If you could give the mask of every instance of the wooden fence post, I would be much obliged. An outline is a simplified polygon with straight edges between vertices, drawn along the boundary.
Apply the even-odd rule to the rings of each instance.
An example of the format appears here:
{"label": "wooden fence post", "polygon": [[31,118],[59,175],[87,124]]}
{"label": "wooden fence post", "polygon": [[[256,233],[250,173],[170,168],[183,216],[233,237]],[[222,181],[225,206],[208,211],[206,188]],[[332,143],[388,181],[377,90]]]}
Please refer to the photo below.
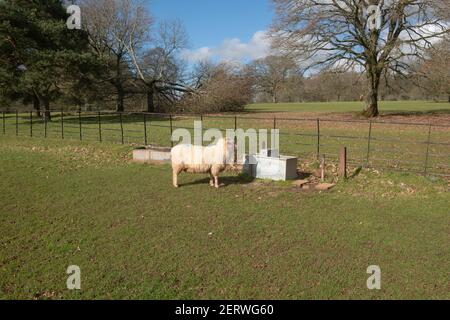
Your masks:
{"label": "wooden fence post", "polygon": [[34,112],[30,111],[30,137],[33,137],[33,113]]}
{"label": "wooden fence post", "polygon": [[324,182],[325,176],[325,155],[321,155],[320,165],[321,173],[321,182]]}
{"label": "wooden fence post", "polygon": [[143,113],[143,117],[144,131],[144,143],[146,147],[148,145],[147,128],[147,124],[146,115],[147,114]]}
{"label": "wooden fence post", "polygon": [[200,115],[201,127],[200,132],[201,142],[202,147],[204,143],[203,138],[203,114]]}
{"label": "wooden fence post", "polygon": [[5,111],[3,111],[3,117],[2,115],[3,123],[3,133],[5,136],[6,132],[6,118]]}
{"label": "wooden fence post", "polygon": [[347,147],[341,147],[340,151],[339,162],[339,176],[342,178],[346,179],[347,177]]}
{"label": "wooden fence post", "polygon": [[424,169],[424,174],[427,175],[428,169],[429,155],[429,151],[430,147],[431,139],[432,123],[430,123],[429,127],[427,143],[426,155]]}
{"label": "wooden fence post", "polygon": [[237,117],[235,114],[234,121],[234,155],[233,162],[234,160],[234,165],[236,165],[238,160],[237,147],[237,138],[236,134],[237,128]]}
{"label": "wooden fence post", "polygon": [[18,110],[16,110],[15,119],[16,117],[16,136],[20,135],[19,134],[18,118]]}
{"label": "wooden fence post", "polygon": [[79,125],[79,136],[81,142],[83,138],[82,135],[82,125],[81,114],[81,110],[78,111]]}
{"label": "wooden fence post", "polygon": [[367,166],[369,165],[370,157],[371,146],[372,132],[372,121],[370,121],[369,126],[368,144],[367,157],[366,162]]}
{"label": "wooden fence post", "polygon": [[61,112],[61,139],[64,139],[64,112],[62,107]]}
{"label": "wooden fence post", "polygon": [[100,142],[104,141],[102,139],[102,131],[101,116],[101,112],[99,109],[98,114],[98,124],[99,136],[99,140]]}
{"label": "wooden fence post", "polygon": [[320,157],[320,120],[318,117],[317,122],[317,154],[316,156],[318,161]]}
{"label": "wooden fence post", "polygon": [[[45,111],[44,116],[44,138],[47,138],[47,111]],[[51,116],[50,113],[50,111],[48,111],[50,116]]]}
{"label": "wooden fence post", "polygon": [[122,112],[119,112],[120,125],[121,131],[121,143],[124,144],[124,132],[123,125]]}
{"label": "wooden fence post", "polygon": [[173,149],[174,144],[172,139],[173,131],[173,123],[172,116],[170,113],[169,117],[170,123],[170,135],[171,145]]}

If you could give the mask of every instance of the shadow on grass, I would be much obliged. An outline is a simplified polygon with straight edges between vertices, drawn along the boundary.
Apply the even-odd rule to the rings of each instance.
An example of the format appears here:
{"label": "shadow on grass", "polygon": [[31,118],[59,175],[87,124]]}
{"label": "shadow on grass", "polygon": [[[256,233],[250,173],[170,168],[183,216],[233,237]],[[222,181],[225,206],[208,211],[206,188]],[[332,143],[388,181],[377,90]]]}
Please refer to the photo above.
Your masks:
{"label": "shadow on grass", "polygon": [[313,174],[310,172],[301,171],[297,171],[298,178],[297,176],[297,178],[298,180],[302,180],[310,178]]}
{"label": "shadow on grass", "polygon": [[[232,176],[227,176],[219,177],[220,186],[221,188],[226,187],[232,185],[242,185],[251,183],[256,179],[246,174],[238,174],[240,175]],[[210,181],[209,177],[186,183],[182,183],[181,182],[180,187],[192,186],[197,185],[204,184],[208,185]]]}

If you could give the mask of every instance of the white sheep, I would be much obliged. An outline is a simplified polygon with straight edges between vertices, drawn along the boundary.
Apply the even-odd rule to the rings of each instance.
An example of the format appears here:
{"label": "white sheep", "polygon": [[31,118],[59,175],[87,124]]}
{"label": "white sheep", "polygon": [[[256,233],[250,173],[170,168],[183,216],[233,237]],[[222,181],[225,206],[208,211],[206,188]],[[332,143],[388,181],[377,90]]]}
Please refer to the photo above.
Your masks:
{"label": "white sheep", "polygon": [[210,177],[210,185],[219,189],[219,182],[218,175],[226,169],[228,165],[233,164],[234,152],[234,140],[220,138],[215,145],[207,146],[206,147],[187,144],[180,144],[171,149],[171,157],[173,173],[173,185],[178,188],[178,176],[181,172],[196,173],[209,173]]}

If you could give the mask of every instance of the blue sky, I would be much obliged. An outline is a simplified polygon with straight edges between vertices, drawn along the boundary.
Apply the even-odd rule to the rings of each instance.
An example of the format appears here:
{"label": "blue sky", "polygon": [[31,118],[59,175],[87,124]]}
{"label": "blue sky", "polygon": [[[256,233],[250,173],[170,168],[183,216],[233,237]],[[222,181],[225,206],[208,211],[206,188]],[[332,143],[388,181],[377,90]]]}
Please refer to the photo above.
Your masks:
{"label": "blue sky", "polygon": [[190,48],[184,52],[185,57],[193,61],[207,58],[240,61],[262,57],[267,54],[269,45],[264,33],[268,28],[272,20],[273,13],[270,0],[149,0],[149,7],[153,15],[157,20],[170,19],[178,19],[182,21],[188,31],[190,42]]}

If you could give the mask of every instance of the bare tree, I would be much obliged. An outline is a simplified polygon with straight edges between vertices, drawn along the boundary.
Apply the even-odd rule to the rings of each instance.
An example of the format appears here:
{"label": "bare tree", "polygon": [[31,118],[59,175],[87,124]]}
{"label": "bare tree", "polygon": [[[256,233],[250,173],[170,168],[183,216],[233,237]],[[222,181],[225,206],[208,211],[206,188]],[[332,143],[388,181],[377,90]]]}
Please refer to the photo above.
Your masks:
{"label": "bare tree", "polygon": [[441,37],[448,33],[448,26],[445,15],[441,15],[441,8],[448,9],[449,1],[423,0],[274,0],[276,17],[272,32],[275,47],[302,60],[309,69],[345,68],[349,70],[365,70],[368,86],[366,96],[365,116],[371,117],[379,115],[378,98],[380,82],[384,72],[390,71],[407,75],[411,60],[423,55],[425,50],[430,47]]}
{"label": "bare tree", "polygon": [[149,34],[152,23],[150,16],[142,2],[138,0],[81,0],[80,3],[83,15],[83,24],[85,28],[89,33],[90,43],[93,49],[105,62],[109,75],[107,81],[115,88],[117,95],[117,111],[124,111],[124,100],[126,92],[125,87],[131,76],[129,72],[130,56],[128,49],[130,40],[132,48],[140,48],[149,38]]}
{"label": "bare tree", "polygon": [[344,91],[347,87],[352,85],[351,81],[345,76],[349,75],[342,70],[336,67],[336,69],[326,70],[322,73],[322,77],[321,78],[324,83],[325,87],[327,88],[326,92],[329,100],[334,100],[341,101]]}
{"label": "bare tree", "polygon": [[193,66],[193,71],[191,72],[190,79],[191,87],[196,88],[194,89],[199,90],[204,86],[206,82],[214,76],[215,71],[217,67],[214,63],[209,60],[202,60],[198,62]]}
{"label": "bare tree", "polygon": [[444,95],[448,98],[448,102],[450,102],[450,39],[446,39],[438,44],[433,48],[429,50],[427,56],[419,66],[417,73],[420,87],[424,88],[428,93],[435,97],[444,96]]}
{"label": "bare tree", "polygon": [[145,85],[147,94],[147,108],[149,112],[155,112],[155,106],[154,101],[156,95],[169,103],[174,103],[184,94],[194,93],[193,89],[184,84],[181,78],[182,71],[181,61],[177,59],[177,53],[188,45],[187,34],[182,24],[177,20],[160,22],[158,30],[151,44],[151,49],[142,50],[139,46],[139,42],[135,41],[133,33],[128,34],[126,38],[120,39],[120,41],[130,55],[131,59],[137,78]]}
{"label": "bare tree", "polygon": [[193,85],[196,89],[196,94],[192,95],[185,95],[178,105],[180,111],[186,111],[199,113],[216,112],[243,111],[246,104],[251,101],[252,95],[252,88],[253,82],[247,71],[242,66],[230,63],[223,63],[215,64],[209,61],[203,61],[194,67],[193,78]]}
{"label": "bare tree", "polygon": [[258,91],[269,94],[272,98],[273,103],[279,103],[279,96],[286,86],[291,75],[292,77],[297,71],[297,65],[292,59],[282,56],[268,56],[268,57],[254,61],[250,67]]}

